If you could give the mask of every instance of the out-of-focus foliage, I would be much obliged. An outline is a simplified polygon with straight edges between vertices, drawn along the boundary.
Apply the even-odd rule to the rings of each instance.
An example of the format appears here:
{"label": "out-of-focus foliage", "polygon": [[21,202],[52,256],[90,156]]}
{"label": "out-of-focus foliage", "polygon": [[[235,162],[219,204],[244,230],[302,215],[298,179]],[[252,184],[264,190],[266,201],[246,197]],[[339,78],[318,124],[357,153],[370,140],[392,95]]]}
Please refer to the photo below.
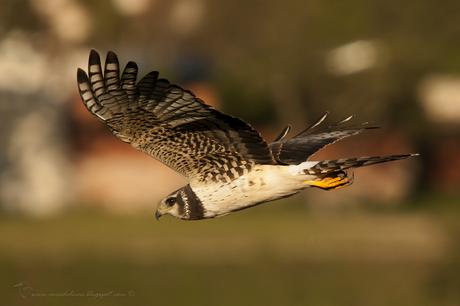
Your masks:
{"label": "out-of-focus foliage", "polygon": [[[272,122],[271,117],[253,107],[254,103],[263,107],[263,102],[280,105],[274,108],[286,119],[312,118],[327,109],[343,112],[359,112],[362,117],[380,121],[387,120],[409,129],[414,129],[414,123],[420,131],[429,129],[416,103],[416,90],[420,80],[431,73],[458,73],[460,69],[460,45],[455,43],[460,35],[457,23],[460,5],[457,1],[444,1],[441,6],[432,1],[409,1],[393,4],[380,0],[367,1],[353,0],[338,2],[310,1],[292,1],[286,2],[274,0],[260,1],[135,1],[149,3],[144,10],[134,15],[127,15],[116,5],[117,1],[81,1],[81,6],[88,12],[91,31],[84,44],[101,49],[126,50],[122,53],[137,58],[141,56],[164,70],[180,55],[193,52],[207,55],[213,59],[218,73],[215,81],[222,89],[231,86],[245,87],[237,100],[232,94],[222,97],[231,110],[238,109],[240,114],[261,122]],[[355,75],[338,77],[328,73],[325,63],[326,54],[338,46],[357,40],[371,40],[379,43],[379,56],[376,67]],[[49,36],[49,20],[37,15],[37,7],[57,5],[60,1],[2,1],[2,34],[12,29],[29,30],[34,37]],[[13,18],[19,11],[22,18]]]}
{"label": "out-of-focus foliage", "polygon": [[[458,212],[460,175],[460,25],[460,2],[357,0],[336,1],[224,0],[1,0],[0,5],[0,217],[0,301],[6,305],[124,305],[128,304],[189,305],[424,305],[459,306]],[[370,121],[385,128],[331,146],[315,158],[414,152],[422,153],[418,159],[357,170],[354,186],[335,192],[308,190],[295,197],[211,221],[186,223],[170,219],[156,223],[152,216],[157,201],[185,182],[164,167],[114,139],[83,107],[76,91],[76,67],[85,67],[90,48],[100,51],[116,50],[122,64],[132,59],[138,63],[141,75],[153,69],[194,92],[208,103],[251,122],[270,140],[286,124],[291,123],[298,131],[328,109],[334,121],[356,113],[358,122]],[[132,215],[101,213],[100,206]],[[36,216],[56,215],[46,218],[28,218],[18,213]]]}

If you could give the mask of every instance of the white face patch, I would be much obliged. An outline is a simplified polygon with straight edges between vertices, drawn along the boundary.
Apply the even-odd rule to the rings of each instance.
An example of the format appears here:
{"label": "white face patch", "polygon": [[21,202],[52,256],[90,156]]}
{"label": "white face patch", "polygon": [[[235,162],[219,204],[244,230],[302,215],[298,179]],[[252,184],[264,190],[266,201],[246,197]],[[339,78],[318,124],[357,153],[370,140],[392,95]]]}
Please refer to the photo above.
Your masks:
{"label": "white face patch", "polygon": [[179,213],[178,206],[177,202],[175,205],[171,207],[169,211],[166,213],[169,214],[174,217],[179,218],[180,218]]}

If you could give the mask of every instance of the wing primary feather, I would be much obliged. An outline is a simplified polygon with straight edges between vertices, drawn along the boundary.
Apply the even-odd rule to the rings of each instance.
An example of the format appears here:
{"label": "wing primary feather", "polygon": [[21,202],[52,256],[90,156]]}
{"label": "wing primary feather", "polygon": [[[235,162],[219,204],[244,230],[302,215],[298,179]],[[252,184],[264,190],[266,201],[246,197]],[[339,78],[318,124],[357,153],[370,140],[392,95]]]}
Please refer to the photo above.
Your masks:
{"label": "wing primary feather", "polygon": [[295,134],[294,138],[299,136],[303,134],[305,134],[313,129],[319,125],[326,119],[329,114],[329,111],[326,111],[316,122],[309,126],[305,129],[296,135]]}
{"label": "wing primary feather", "polygon": [[110,51],[107,54],[105,63],[104,74],[104,80],[107,91],[111,92],[112,91],[118,90],[120,88],[119,69],[119,64],[117,56],[114,52]]}
{"label": "wing primary feather", "polygon": [[291,125],[287,125],[282,131],[275,139],[274,142],[280,141],[281,140],[285,138],[291,129]]}
{"label": "wing primary feather", "polygon": [[293,138],[286,140],[286,139],[275,141],[270,145],[271,152],[279,164],[297,164],[306,160],[312,155],[323,148],[340,140],[360,133],[365,130],[375,129],[379,127],[363,124],[352,126],[345,124],[353,118],[353,116],[349,116],[337,123],[321,127],[317,127],[326,119],[327,113],[313,124]]}
{"label": "wing primary feather", "polygon": [[349,116],[333,125],[333,126],[337,126],[345,123],[351,120],[354,116],[355,115],[351,115]]}
{"label": "wing primary feather", "polygon": [[88,62],[88,66],[89,78],[93,92],[98,99],[105,92],[104,83],[101,66],[100,57],[98,53],[93,48],[90,52],[90,54]]}
{"label": "wing primary feather", "polygon": [[138,71],[138,67],[136,63],[132,61],[129,61],[126,65],[122,73],[121,78],[121,88],[125,91],[127,95],[129,100],[132,101],[137,97],[138,93],[136,86],[136,82]]}
{"label": "wing primary feather", "polygon": [[103,120],[115,136],[168,165],[191,180],[202,180],[225,181],[247,172],[256,164],[275,164],[270,149],[258,132],[245,122],[239,119],[222,113],[207,105],[192,93],[159,77],[159,72],[151,71],[136,84],[138,76],[138,67],[135,62],[128,62],[121,73],[120,65],[116,54],[110,50],[107,54],[106,60],[102,68],[100,56],[95,50],[91,50],[88,61],[88,72],[78,69],[77,74],[78,88],[84,104],[90,112]]}
{"label": "wing primary feather", "polygon": [[85,106],[91,113],[96,114],[96,112],[102,109],[102,107],[97,100],[91,87],[91,85],[88,77],[85,71],[80,68],[78,68],[77,73],[77,80],[79,92]]}

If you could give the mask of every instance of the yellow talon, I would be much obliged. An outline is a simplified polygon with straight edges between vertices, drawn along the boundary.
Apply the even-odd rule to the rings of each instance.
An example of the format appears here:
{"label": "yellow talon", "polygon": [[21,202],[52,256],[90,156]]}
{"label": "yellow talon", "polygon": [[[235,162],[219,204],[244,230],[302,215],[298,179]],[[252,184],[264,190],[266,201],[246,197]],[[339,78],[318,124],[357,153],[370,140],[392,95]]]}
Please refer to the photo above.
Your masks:
{"label": "yellow talon", "polygon": [[311,181],[304,181],[304,183],[308,184],[314,187],[316,187],[327,190],[343,188],[351,184],[353,180],[348,177],[327,177],[323,179],[318,181],[309,180]]}

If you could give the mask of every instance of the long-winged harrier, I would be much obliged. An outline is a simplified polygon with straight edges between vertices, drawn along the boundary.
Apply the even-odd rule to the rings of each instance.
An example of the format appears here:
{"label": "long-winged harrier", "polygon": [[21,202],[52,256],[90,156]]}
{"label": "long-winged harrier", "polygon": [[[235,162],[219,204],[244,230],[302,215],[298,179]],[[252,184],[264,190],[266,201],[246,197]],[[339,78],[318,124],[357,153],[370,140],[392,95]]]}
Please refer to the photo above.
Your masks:
{"label": "long-winged harrier", "polygon": [[156,211],[156,218],[168,214],[184,220],[193,220],[217,217],[262,203],[292,195],[310,186],[331,190],[352,184],[352,176],[348,173],[348,169],[407,158],[416,154],[364,157],[317,161],[307,161],[310,156],[327,145],[371,128],[366,125],[350,126],[346,123],[351,117],[333,125],[326,126],[322,123],[326,117],[327,113],[311,126],[290,139],[285,139],[291,127],[286,127],[274,142],[268,143],[246,122],[218,111],[207,105],[192,93],[159,77],[157,70],[149,73],[136,83],[138,68],[134,62],[128,62],[120,76],[119,62],[115,53],[108,52],[103,72],[98,53],[92,49],[89,56],[88,73],[78,68],[77,78],[79,91],[84,104],[90,112],[102,120],[119,139],[159,160],[188,179],[189,184],[173,192],[161,201]]}

